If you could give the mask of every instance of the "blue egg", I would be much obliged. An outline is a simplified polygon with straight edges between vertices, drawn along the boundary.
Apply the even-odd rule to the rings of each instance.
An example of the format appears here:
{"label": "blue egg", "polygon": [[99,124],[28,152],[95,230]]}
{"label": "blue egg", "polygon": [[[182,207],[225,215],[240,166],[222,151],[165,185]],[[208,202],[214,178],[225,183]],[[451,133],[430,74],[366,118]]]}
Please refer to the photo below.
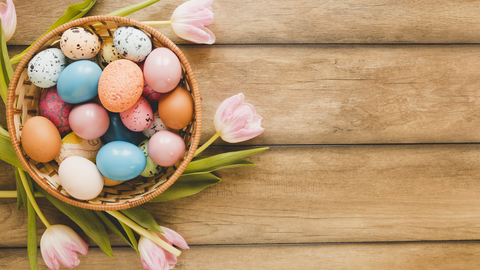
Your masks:
{"label": "blue egg", "polygon": [[108,143],[114,141],[124,141],[129,142],[136,145],[140,142],[141,136],[140,132],[135,132],[125,127],[125,126],[121,120],[119,113],[111,113],[109,117],[110,117],[110,122],[109,127],[106,133],[102,137],[105,143]]}
{"label": "blue egg", "polygon": [[98,94],[98,84],[102,70],[96,63],[88,60],[81,60],[72,63],[69,65],[61,72],[57,82],[57,90],[60,97],[66,102],[75,104],[84,102],[90,100]]}
{"label": "blue egg", "polygon": [[98,169],[102,175],[112,180],[119,181],[124,181],[132,179],[136,177],[142,173],[146,166],[146,159],[142,150],[135,145],[124,141],[113,141],[103,146],[99,151],[96,157],[96,163]]}

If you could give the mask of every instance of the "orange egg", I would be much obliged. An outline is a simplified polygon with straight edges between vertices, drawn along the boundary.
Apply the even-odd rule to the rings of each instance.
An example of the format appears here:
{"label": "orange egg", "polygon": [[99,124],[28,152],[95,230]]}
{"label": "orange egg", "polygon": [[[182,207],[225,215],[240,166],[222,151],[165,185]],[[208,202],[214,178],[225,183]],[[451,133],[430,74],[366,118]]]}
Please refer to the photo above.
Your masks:
{"label": "orange egg", "polygon": [[22,146],[26,154],[32,159],[39,162],[48,162],[54,159],[59,154],[61,147],[61,137],[59,132],[53,123],[45,117],[39,116],[35,116],[28,120],[23,127],[21,135],[21,140]]}
{"label": "orange egg", "polygon": [[194,102],[192,97],[190,93],[181,84],[173,90],[167,93],[162,93],[159,100],[158,109],[158,113],[161,119],[166,126],[173,129],[181,129],[185,127],[189,124],[193,117],[194,107]]}
{"label": "orange egg", "polygon": [[112,62],[104,69],[100,77],[98,88],[98,96],[103,106],[108,110],[112,112],[122,112],[133,106],[138,100],[142,94],[144,83],[143,74],[139,66],[135,63],[129,60],[121,59]]}
{"label": "orange egg", "polygon": [[118,181],[112,180],[104,176],[103,175],[104,182],[104,186],[114,186],[124,183],[124,181]]}

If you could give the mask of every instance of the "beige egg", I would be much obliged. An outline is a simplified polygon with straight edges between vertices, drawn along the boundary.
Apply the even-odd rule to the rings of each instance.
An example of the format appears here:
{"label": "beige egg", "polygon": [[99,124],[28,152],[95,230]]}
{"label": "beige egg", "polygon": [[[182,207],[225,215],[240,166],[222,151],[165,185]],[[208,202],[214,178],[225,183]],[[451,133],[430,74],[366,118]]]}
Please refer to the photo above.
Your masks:
{"label": "beige egg", "polygon": [[109,63],[110,63],[116,60],[121,59],[123,58],[117,50],[114,45],[113,39],[111,38],[106,38],[102,43],[102,45],[99,52],[97,56],[98,63],[103,70]]}
{"label": "beige egg", "polygon": [[64,32],[60,40],[60,48],[65,55],[69,58],[73,60],[91,59],[96,56],[100,49],[101,42],[98,36],[91,31],[81,27],[72,27]]}

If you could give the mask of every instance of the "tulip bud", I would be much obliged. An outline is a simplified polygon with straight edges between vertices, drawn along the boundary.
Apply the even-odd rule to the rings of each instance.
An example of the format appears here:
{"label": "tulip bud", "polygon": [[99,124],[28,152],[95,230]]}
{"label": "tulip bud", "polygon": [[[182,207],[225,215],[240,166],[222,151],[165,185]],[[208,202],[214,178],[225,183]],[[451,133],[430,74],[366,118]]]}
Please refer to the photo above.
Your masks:
{"label": "tulip bud", "polygon": [[213,44],[215,41],[215,37],[213,33],[204,26],[210,25],[213,21],[213,13],[211,10],[211,5],[214,0],[192,0],[182,4],[176,8],[171,17],[170,23],[175,33],[182,38],[196,43],[209,44]]}
{"label": "tulip bud", "polygon": [[13,35],[15,31],[17,22],[17,18],[16,14],[15,7],[12,0],[7,0],[7,3],[0,3],[0,18],[2,23],[3,29],[5,35],[6,41],[10,40]]}

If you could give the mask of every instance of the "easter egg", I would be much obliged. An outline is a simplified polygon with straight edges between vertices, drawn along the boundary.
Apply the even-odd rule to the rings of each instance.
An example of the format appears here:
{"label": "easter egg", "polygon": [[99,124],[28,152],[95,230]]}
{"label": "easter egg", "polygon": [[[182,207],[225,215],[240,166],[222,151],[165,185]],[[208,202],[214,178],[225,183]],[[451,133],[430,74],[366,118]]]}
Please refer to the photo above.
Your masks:
{"label": "easter egg", "polygon": [[115,46],[120,54],[125,58],[135,62],[139,62],[143,61],[152,50],[152,43],[148,36],[142,31],[134,27],[128,26],[120,27],[115,31],[113,35],[113,39]]}
{"label": "easter egg", "polygon": [[144,66],[144,72],[145,82],[155,91],[161,93],[165,93],[170,91],[174,89],[179,83],[181,78],[182,72],[182,68],[179,60],[175,53],[168,49],[164,47],[160,47],[153,50],[148,56],[145,61]]}
{"label": "easter egg", "polygon": [[75,60],[84,59],[88,59],[92,58],[96,56],[100,49],[100,40],[98,36],[91,31],[82,27],[71,27],[64,32],[61,37],[60,42],[60,47],[65,56],[71,59]]}
{"label": "easter egg", "polygon": [[71,130],[69,123],[69,116],[70,112],[74,105],[68,103],[61,99],[55,87],[51,87],[43,90],[40,97],[39,106],[39,114],[45,117],[51,121],[55,125],[59,131],[61,136],[68,134]]}
{"label": "easter egg", "polygon": [[115,181],[105,177],[106,176],[103,176],[104,180],[104,186],[114,186],[124,183],[124,181]]}
{"label": "easter egg", "polygon": [[148,146],[148,152],[151,159],[157,164],[164,167],[172,166],[179,162],[183,157],[185,153],[185,144],[182,138],[178,135],[170,131],[159,131],[152,136],[149,141]]}
{"label": "easter egg", "polygon": [[126,127],[132,131],[138,132],[143,131],[151,125],[153,121],[153,114],[151,106],[145,98],[141,96],[137,102],[132,107],[125,111],[120,112],[120,116],[123,123]]}
{"label": "easter egg", "polygon": [[30,81],[37,86],[43,88],[47,88],[56,85],[60,75],[62,71],[66,65],[66,58],[60,49],[54,48],[50,48],[40,52],[30,60],[27,71]]}
{"label": "easter egg", "polygon": [[90,140],[99,138],[105,134],[109,126],[109,117],[107,111],[101,106],[95,103],[88,103],[80,105],[73,108],[70,114],[70,125],[73,131],[80,137],[87,140]]}
{"label": "easter egg", "polygon": [[127,142],[119,141],[114,141],[109,143],[108,143],[101,148],[97,155],[97,166],[102,175],[114,181],[124,181],[132,179],[141,174],[145,168],[146,164],[146,159],[142,151],[135,145]]}
{"label": "easter egg", "polygon": [[129,142],[136,145],[140,141],[141,137],[140,138],[140,133],[129,130],[123,123],[119,114],[117,113],[111,113],[109,117],[110,119],[110,123],[108,129],[102,138],[107,143],[114,141],[124,141]]}
{"label": "easter egg", "polygon": [[151,87],[146,84],[144,84],[142,96],[145,97],[152,105],[152,103],[157,104],[161,95],[161,93],[154,91]]}
{"label": "easter egg", "polygon": [[67,158],[74,156],[77,156],[85,158],[95,163],[96,161],[96,157],[97,153],[103,145],[100,139],[87,140],[79,137],[73,132],[71,132],[62,139],[61,148],[59,153],[55,159],[59,165]]}
{"label": "easter egg", "polygon": [[113,40],[112,38],[106,38],[102,43],[101,48],[97,56],[98,62],[101,68],[103,69],[110,63],[116,60],[121,59],[122,59],[122,57],[114,45]]}
{"label": "easter egg", "polygon": [[32,159],[38,162],[48,162],[54,159],[60,151],[61,141],[60,133],[52,122],[46,118],[41,116],[36,116],[29,119],[23,126],[21,136],[21,144],[26,154]]}
{"label": "easter egg", "polygon": [[159,173],[162,167],[158,165],[149,157],[148,152],[148,139],[143,140],[138,146],[142,151],[143,152],[145,157],[146,157],[146,165],[144,170],[141,174],[141,176],[146,177],[151,177]]}
{"label": "easter egg", "polygon": [[133,106],[138,100],[142,94],[144,82],[142,71],[136,64],[131,61],[122,59],[113,62],[106,67],[101,75],[98,85],[98,95],[103,106],[108,110],[112,112],[121,112],[126,110]]}
{"label": "easter egg", "polygon": [[89,100],[96,96],[98,92],[98,84],[102,71],[100,67],[92,61],[85,60],[81,60],[72,63],[63,70],[58,79],[57,90],[61,98],[67,102],[75,104],[84,102]]}
{"label": "easter egg", "polygon": [[153,136],[156,133],[162,130],[169,130],[169,129],[162,121],[157,110],[157,112],[154,113],[153,121],[152,123],[148,128],[141,132],[147,137],[148,138],[149,138]]}
{"label": "easter egg", "polygon": [[76,156],[66,159],[60,164],[58,172],[60,183],[67,193],[73,197],[80,200],[90,200],[95,198],[102,192],[104,180],[102,176],[93,162],[85,158]]}
{"label": "easter egg", "polygon": [[172,91],[164,94],[160,98],[158,105],[158,112],[160,117],[165,125],[170,128],[175,129],[181,129],[185,127],[189,124],[193,117],[194,109],[194,102],[192,96],[181,84]]}

